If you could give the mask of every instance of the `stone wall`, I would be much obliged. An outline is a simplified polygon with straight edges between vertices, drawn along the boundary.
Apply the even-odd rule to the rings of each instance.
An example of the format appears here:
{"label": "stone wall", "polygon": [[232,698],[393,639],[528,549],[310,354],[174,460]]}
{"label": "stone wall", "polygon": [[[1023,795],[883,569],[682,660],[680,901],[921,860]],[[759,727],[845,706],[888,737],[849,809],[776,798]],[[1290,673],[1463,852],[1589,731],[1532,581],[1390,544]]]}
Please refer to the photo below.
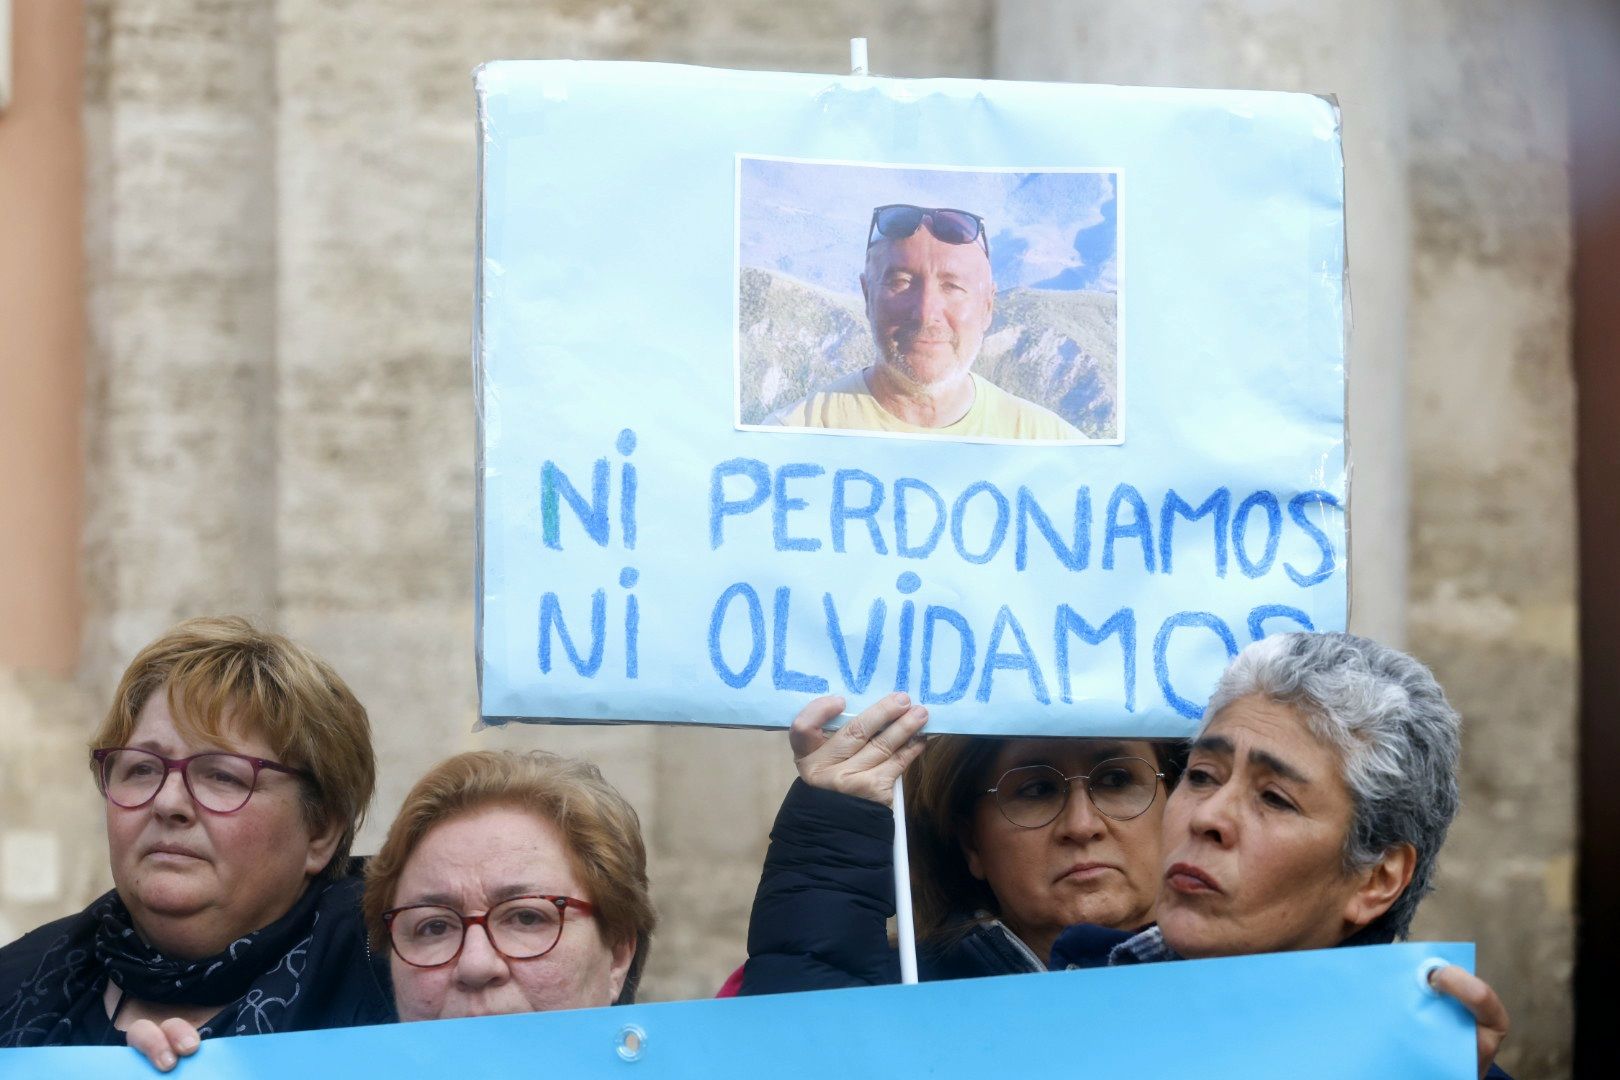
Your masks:
{"label": "stone wall", "polygon": [[374,846],[411,778],[444,753],[474,745],[542,746],[596,758],[643,812],[664,923],[645,988],[651,998],[709,995],[744,954],[743,932],[767,825],[792,770],[780,733],[528,727],[473,734],[471,316],[474,138],[470,68],[494,57],[628,58],[824,71],[843,70],[851,33],[871,37],[873,68],[887,72],[1336,91],[1344,105],[1356,332],[1352,349],[1356,629],[1406,643],[1435,667],[1469,720],[1464,813],[1442,864],[1442,891],[1425,907],[1423,932],[1479,938],[1482,967],[1509,999],[1516,1027],[1503,1062],[1529,1076],[1568,1074],[1574,659],[1565,142],[1555,34],[1528,8],[1503,0],[1094,3],[1081,8],[1054,0],[909,0],[872,6],[844,0],[792,5],[756,0],[531,3],[518,0],[90,0],[87,100],[91,298],[84,649],[77,689],[0,672],[0,765],[8,827],[0,868],[37,862],[41,831],[65,838],[54,875],[0,890],[0,937],[83,902],[106,883],[94,804],[77,749],[124,662],[139,645],[185,614],[245,610],[326,654],[373,710],[384,780],[360,849]]}
{"label": "stone wall", "polygon": [[1431,665],[1465,718],[1463,809],[1441,861],[1437,895],[1418,919],[1418,934],[1478,940],[1481,970],[1499,987],[1516,1025],[1502,1060],[1515,1075],[1545,1077],[1570,1074],[1576,820],[1577,586],[1574,463],[1574,385],[1571,364],[1569,155],[1560,33],[1545,8],[1502,0],[1421,0],[1408,6],[1411,201],[1414,227],[1408,414],[1412,508],[1409,631],[1413,649]]}

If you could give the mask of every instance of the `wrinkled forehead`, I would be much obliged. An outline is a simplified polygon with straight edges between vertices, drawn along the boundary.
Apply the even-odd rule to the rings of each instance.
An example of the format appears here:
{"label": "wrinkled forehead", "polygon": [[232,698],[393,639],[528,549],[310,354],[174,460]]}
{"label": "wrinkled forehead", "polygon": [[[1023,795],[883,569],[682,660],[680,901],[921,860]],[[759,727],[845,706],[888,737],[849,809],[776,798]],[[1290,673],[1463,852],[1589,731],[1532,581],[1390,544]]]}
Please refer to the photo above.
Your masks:
{"label": "wrinkled forehead", "polygon": [[991,284],[991,272],[987,254],[980,243],[952,244],[936,239],[925,227],[920,227],[911,236],[897,239],[880,237],[867,249],[865,263],[866,274],[869,281],[878,279],[895,270],[916,274],[948,275],[986,286]]}
{"label": "wrinkled forehead", "polygon": [[[405,856],[396,901],[446,903],[450,884],[484,889],[483,898],[495,902],[514,895],[561,892],[583,897],[582,858],[554,819],[517,800],[498,799],[450,809],[424,828]],[[432,888],[437,892],[405,896],[406,887],[419,891]]]}
{"label": "wrinkled forehead", "polygon": [[136,711],[124,741],[134,742],[171,728],[185,744],[195,747],[219,747],[238,752],[281,754],[286,748],[276,745],[265,719],[243,693],[200,680],[177,680],[170,679],[147,694]]}
{"label": "wrinkled forehead", "polygon": [[1255,761],[1264,759],[1275,767],[1278,762],[1286,763],[1293,771],[1311,774],[1342,774],[1345,764],[1343,751],[1328,734],[1327,721],[1304,708],[1259,694],[1251,694],[1234,700],[1205,720],[1193,741],[1194,749],[1224,755],[1236,754]]}

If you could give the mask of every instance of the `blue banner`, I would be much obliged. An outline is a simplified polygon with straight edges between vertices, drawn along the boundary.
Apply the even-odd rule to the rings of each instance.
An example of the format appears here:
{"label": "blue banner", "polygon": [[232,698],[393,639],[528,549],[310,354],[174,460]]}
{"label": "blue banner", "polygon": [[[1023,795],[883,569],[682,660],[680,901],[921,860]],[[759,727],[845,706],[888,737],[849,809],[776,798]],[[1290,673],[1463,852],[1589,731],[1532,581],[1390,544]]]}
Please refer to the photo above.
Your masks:
{"label": "blue banner", "polygon": [[[1473,970],[1472,944],[1403,944],[764,997],[672,1003],[210,1040],[174,1073],[182,1079],[283,1076],[484,1077],[491,1076],[762,1077],[820,1080],[830,1077],[957,1077],[968,1080],[1002,1076],[1229,1077],[1250,1080],[1367,1080],[1373,1078],[1469,1080],[1476,1075],[1474,1023],[1464,1008],[1425,989],[1424,962],[1437,957]],[[148,1080],[155,1072],[127,1047],[0,1051],[0,1078]]]}
{"label": "blue banner", "polygon": [[1228,656],[1268,631],[1344,628],[1346,618],[1343,179],[1338,110],[1310,95],[752,73],[656,64],[501,62],[480,69],[481,201],[477,341],[480,418],[480,669],[484,720],[557,719],[783,726],[809,695],[840,692],[859,704],[901,688],[932,709],[931,732],[1185,736]]}

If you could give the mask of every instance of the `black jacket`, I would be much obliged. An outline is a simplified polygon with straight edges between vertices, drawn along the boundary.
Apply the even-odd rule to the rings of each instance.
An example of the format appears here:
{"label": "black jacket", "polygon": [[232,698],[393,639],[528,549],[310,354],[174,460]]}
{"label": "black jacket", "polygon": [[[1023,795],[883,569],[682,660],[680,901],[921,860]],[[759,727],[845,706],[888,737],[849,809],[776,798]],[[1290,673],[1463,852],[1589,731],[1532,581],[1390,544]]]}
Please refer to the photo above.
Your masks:
{"label": "black jacket", "polygon": [[[777,816],[750,919],[748,952],[740,994],[761,994],[899,983],[898,955],[888,942],[886,922],[895,912],[892,860],[893,822],[891,810],[860,798],[818,789],[796,779]],[[983,923],[964,915],[962,934],[918,948],[919,979],[925,981],[1042,971],[1046,966],[1000,922]]]}

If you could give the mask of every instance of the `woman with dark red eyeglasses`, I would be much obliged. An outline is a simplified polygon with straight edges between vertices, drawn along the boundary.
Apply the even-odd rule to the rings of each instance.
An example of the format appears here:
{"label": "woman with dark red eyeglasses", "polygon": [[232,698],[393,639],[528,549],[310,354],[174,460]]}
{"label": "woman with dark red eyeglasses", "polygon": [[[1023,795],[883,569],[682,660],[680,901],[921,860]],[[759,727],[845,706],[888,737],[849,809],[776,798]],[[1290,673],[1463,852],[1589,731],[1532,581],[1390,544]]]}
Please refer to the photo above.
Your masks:
{"label": "woman with dark red eyeglasses", "polygon": [[331,668],[300,646],[236,618],[200,618],[182,623],[142,650],[123,675],[107,717],[92,740],[91,770],[104,799],[113,888],[82,912],[40,928],[0,951],[0,1047],[130,1043],[165,1070],[203,1038],[376,1023],[390,1018],[390,1004],[368,962],[359,907],[360,881],[350,875],[349,849],[374,787],[375,766],[366,711]]}
{"label": "woman with dark red eyeglasses", "polygon": [[604,1006],[632,1002],[656,921],[649,894],[645,849],[636,812],[591,763],[542,752],[481,751],[457,755],[436,766],[409,792],[381,850],[368,867],[364,908],[373,949],[388,954],[398,1016],[403,1021]]}

